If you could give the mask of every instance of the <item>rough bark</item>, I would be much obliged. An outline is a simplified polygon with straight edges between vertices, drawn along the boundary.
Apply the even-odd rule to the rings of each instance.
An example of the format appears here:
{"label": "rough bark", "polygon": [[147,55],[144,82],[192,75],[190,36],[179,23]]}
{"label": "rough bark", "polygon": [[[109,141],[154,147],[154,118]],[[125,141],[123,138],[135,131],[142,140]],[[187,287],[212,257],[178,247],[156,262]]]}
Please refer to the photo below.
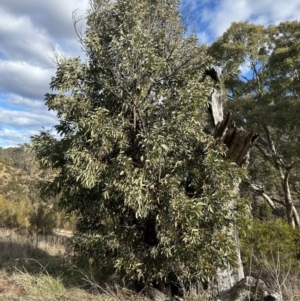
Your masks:
{"label": "rough bark", "polygon": [[228,264],[227,268],[223,270],[218,270],[217,275],[215,286],[214,288],[215,294],[219,295],[221,293],[231,288],[239,281],[244,278],[244,272],[241,257],[240,250],[239,235],[238,230],[235,228],[231,230],[235,240],[235,244],[236,248],[235,250],[236,254],[236,266],[232,267]]}

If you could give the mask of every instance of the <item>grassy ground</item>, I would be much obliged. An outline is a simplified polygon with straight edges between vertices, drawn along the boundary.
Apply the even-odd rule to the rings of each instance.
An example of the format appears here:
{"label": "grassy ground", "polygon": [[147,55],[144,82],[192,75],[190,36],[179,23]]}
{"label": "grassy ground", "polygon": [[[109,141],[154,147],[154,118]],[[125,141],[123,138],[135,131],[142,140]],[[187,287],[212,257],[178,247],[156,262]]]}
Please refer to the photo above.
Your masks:
{"label": "grassy ground", "polygon": [[7,301],[17,300],[26,301],[49,300],[71,301],[92,300],[96,301],[125,300],[146,300],[148,299],[144,296],[116,286],[101,286],[91,279],[86,273],[71,265],[69,260],[68,237],[60,235],[45,236],[27,235],[19,234],[11,230],[4,229],[0,229],[0,300]]}
{"label": "grassy ground", "polygon": [[[69,232],[61,232],[60,235],[24,235],[11,230],[0,228],[0,300],[7,301],[19,300],[24,301],[80,301],[84,300],[91,301],[123,301],[127,300],[138,301],[151,301],[142,293],[139,294],[112,284],[108,285],[104,284],[98,284],[89,273],[74,266],[71,262],[72,251],[69,245]],[[278,292],[283,296],[285,301],[296,301],[300,300],[300,280],[299,275],[293,275],[287,271],[281,271],[276,260],[273,262],[268,262],[264,265],[269,268],[267,269],[264,278],[269,287]],[[209,299],[204,296],[196,296],[182,299],[186,301],[204,301]],[[157,295],[159,291],[154,291],[157,300],[166,300],[161,296]]]}
{"label": "grassy ground", "polygon": [[84,300],[114,300],[104,295],[94,294],[79,288],[66,288],[60,279],[45,274],[33,275],[29,273],[18,271],[16,270],[15,272],[10,274],[3,272],[0,273],[0,296],[1,300],[8,300],[6,301],[19,300],[29,301],[38,300]]}
{"label": "grassy ground", "polygon": [[23,301],[67,301],[80,301],[85,300],[90,301],[133,300],[146,300],[146,298],[138,295],[129,291],[120,290],[105,288],[101,291],[100,287],[96,288],[85,289],[77,287],[66,287],[61,279],[52,277],[51,275],[41,274],[33,275],[29,273],[18,271],[13,272],[15,273],[9,274],[4,272],[0,272],[0,299],[4,301],[22,300]]}

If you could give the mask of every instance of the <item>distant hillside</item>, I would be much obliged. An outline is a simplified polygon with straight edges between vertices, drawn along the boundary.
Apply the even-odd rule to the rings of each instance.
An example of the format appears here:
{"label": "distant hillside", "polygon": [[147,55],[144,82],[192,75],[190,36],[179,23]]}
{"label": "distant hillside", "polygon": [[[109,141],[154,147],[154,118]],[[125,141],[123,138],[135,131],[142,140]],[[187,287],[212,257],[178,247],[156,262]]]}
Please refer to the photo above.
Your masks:
{"label": "distant hillside", "polygon": [[41,180],[47,180],[51,175],[51,170],[40,170],[37,165],[34,161],[26,145],[23,145],[19,147],[13,147],[5,149],[0,149],[0,194],[6,198],[12,200],[24,199],[24,198],[35,202],[36,194],[36,184]]}
{"label": "distant hillside", "polygon": [[51,180],[52,173],[52,169],[41,170],[33,159],[29,151],[28,145],[22,145],[19,147],[13,147],[5,149],[0,148],[0,226],[15,228],[27,229],[31,231],[46,232],[50,232],[55,228],[73,229],[73,219],[66,219],[64,213],[59,211],[55,199],[43,200],[39,197],[38,188],[39,181],[47,181]]}

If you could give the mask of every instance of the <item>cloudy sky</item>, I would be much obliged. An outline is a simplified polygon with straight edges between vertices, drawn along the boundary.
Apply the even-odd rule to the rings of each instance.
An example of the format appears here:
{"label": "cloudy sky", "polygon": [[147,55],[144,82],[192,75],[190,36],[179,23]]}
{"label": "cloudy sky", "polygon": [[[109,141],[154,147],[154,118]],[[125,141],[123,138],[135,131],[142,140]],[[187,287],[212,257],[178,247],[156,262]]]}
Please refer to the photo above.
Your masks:
{"label": "cloudy sky", "polygon": [[[79,44],[76,39],[72,21],[72,12],[78,10],[79,15],[83,15],[89,6],[88,0],[0,0],[0,7],[0,147],[6,147],[13,146],[30,141],[30,136],[38,132],[43,127],[49,130],[56,122],[55,112],[49,112],[44,104],[44,94],[49,91],[49,83],[51,78],[55,73],[55,65],[52,60],[54,48],[66,56],[84,56]],[[210,43],[224,32],[233,21],[248,21],[266,25],[287,20],[300,20],[300,0],[182,0],[182,10],[191,12],[196,21],[195,26],[200,42]]]}

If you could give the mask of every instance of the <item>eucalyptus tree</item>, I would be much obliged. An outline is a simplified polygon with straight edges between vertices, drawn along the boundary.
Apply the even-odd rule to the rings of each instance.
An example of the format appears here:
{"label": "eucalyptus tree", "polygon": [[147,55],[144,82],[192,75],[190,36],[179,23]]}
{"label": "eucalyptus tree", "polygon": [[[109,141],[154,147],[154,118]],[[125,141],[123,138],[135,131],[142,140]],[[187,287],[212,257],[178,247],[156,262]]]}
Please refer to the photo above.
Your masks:
{"label": "eucalyptus tree", "polygon": [[32,138],[32,147],[36,158],[42,166],[56,169],[53,182],[43,182],[42,189],[44,196],[58,196],[62,208],[78,215],[74,240],[76,250],[96,266],[107,272],[122,275],[127,279],[137,279],[147,282],[153,279],[163,279],[167,281],[189,281],[193,279],[208,279],[221,269],[236,261],[235,241],[230,232],[224,230],[245,213],[237,208],[244,206],[234,191],[239,180],[244,174],[244,169],[222,158],[226,153],[226,147],[214,140],[211,134],[210,117],[207,112],[208,102],[211,89],[215,84],[204,76],[205,70],[210,63],[205,47],[199,46],[194,36],[186,36],[176,0],[143,0],[117,1],[93,0],[87,19],[87,29],[83,41],[86,54],[86,61],[76,58],[63,58],[57,62],[57,71],[50,84],[53,93],[46,94],[46,104],[49,109],[57,112],[58,123],[55,127],[60,139],[45,130]]}
{"label": "eucalyptus tree", "polygon": [[299,168],[299,120],[298,115],[300,110],[299,101],[299,79],[298,75],[300,50],[298,41],[300,29],[300,22],[283,22],[277,26],[273,25],[268,27],[247,23],[233,23],[229,29],[214,43],[210,47],[209,52],[214,58],[217,65],[221,68],[225,86],[227,90],[229,100],[228,105],[233,111],[234,118],[238,124],[243,126],[256,122],[261,136],[256,144],[258,151],[254,157],[254,161],[250,168],[250,172],[252,179],[249,184],[251,188],[265,198],[272,208],[276,210],[276,203],[285,206],[288,223],[300,226],[299,217],[293,201],[298,198]]}

